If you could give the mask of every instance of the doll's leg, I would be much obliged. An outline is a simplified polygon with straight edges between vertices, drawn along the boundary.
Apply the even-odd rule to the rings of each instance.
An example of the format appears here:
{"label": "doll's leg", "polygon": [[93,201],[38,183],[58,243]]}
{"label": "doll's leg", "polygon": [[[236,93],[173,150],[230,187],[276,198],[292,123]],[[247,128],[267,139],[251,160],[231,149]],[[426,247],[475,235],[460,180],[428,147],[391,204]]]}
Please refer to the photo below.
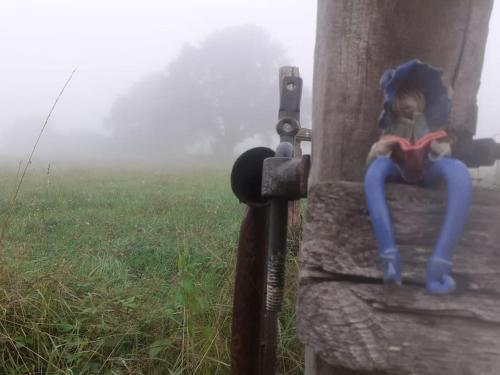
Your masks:
{"label": "doll's leg", "polygon": [[399,176],[399,171],[393,161],[387,157],[379,157],[370,164],[365,176],[365,196],[372,224],[373,229],[378,245],[380,258],[382,262],[384,271],[384,281],[389,282],[401,283],[400,259],[394,238],[389,212],[386,201],[384,190],[386,179],[393,178]]}
{"label": "doll's leg", "polygon": [[427,268],[427,288],[430,293],[442,294],[450,292],[455,289],[455,283],[450,274],[452,266],[451,260],[453,251],[461,236],[468,215],[468,211],[470,204],[472,185],[470,175],[465,165],[461,162],[455,159],[449,158],[444,158],[435,162],[426,172],[426,181],[433,180],[440,177],[444,177],[447,185],[448,194],[447,207],[444,224],[442,228],[439,236],[432,256],[429,260]]}

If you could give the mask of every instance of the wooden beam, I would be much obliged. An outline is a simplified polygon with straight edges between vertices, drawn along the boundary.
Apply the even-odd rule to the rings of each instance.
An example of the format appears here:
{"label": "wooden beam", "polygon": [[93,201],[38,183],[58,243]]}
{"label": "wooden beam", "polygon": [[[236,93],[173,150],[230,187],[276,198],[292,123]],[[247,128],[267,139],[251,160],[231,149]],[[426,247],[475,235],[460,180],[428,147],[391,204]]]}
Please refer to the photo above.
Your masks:
{"label": "wooden beam", "polygon": [[395,234],[402,258],[403,286],[383,285],[376,247],[364,201],[362,184],[349,182],[332,182],[314,185],[310,190],[301,256],[301,266],[298,312],[298,326],[300,339],[319,357],[308,361],[316,366],[320,363],[323,370],[309,373],[400,375],[485,374],[497,375],[500,368],[500,229],[500,192],[482,189],[475,191],[468,225],[454,258],[454,276],[458,284],[457,292],[447,296],[430,296],[425,290],[425,267],[443,220],[446,199],[444,190],[402,185],[388,185],[387,196],[393,219]]}

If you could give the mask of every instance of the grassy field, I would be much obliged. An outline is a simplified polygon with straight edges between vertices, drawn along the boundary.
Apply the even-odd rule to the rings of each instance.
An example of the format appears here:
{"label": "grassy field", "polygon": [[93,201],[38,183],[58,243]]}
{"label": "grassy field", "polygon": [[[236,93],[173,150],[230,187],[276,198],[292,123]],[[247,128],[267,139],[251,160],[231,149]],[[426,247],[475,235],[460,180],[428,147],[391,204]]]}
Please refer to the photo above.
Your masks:
{"label": "grassy field", "polygon": [[[63,168],[34,166],[27,176],[17,203],[13,208],[8,230],[0,255],[0,374],[228,374],[232,285],[237,237],[243,210],[230,191],[227,171],[204,169],[176,172],[166,168],[145,169],[91,168]],[[302,374],[302,349],[295,335],[294,296],[297,260],[289,256],[285,310],[280,321],[279,365],[281,374]],[[0,174],[2,222],[8,214],[17,172]]]}

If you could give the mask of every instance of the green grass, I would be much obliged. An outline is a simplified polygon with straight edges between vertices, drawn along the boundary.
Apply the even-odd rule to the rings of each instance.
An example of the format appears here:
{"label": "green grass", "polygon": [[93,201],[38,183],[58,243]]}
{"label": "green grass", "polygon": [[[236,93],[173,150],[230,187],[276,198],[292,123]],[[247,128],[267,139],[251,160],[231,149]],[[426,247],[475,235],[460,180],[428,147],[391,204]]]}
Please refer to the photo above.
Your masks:
{"label": "green grass", "polygon": [[[160,169],[134,170],[101,167],[96,170],[53,168],[49,175],[40,168],[33,168],[23,185],[21,194],[14,209],[0,259],[0,374],[228,374],[232,288],[237,238],[243,210],[230,191],[227,172],[204,169],[179,172]],[[294,297],[297,263],[295,257],[288,257],[288,286],[280,324],[279,365],[281,374],[302,374],[302,348],[295,335]],[[5,172],[0,177],[0,209],[5,219],[17,174]]]}

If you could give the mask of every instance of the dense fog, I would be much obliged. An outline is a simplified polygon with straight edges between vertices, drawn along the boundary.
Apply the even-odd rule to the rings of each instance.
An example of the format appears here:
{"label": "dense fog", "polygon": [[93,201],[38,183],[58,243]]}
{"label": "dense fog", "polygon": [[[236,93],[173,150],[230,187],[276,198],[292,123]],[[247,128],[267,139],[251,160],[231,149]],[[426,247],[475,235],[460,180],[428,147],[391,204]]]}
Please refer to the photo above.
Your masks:
{"label": "dense fog", "polygon": [[[276,140],[274,125],[277,118],[278,90],[277,75],[279,65],[298,65],[304,79],[303,108],[303,126],[311,127],[311,99],[316,5],[314,1],[287,0],[267,1],[228,0],[167,2],[161,0],[117,1],[8,0],[0,2],[0,102],[0,154],[7,160],[18,160],[27,157],[57,95],[73,69],[77,71],[58,103],[41,139],[36,157],[46,160],[120,160],[159,161],[204,158],[233,159],[237,153],[252,145],[270,145]],[[500,107],[496,104],[500,95],[500,75],[497,71],[500,61],[500,7],[497,3],[493,12],[479,100],[479,136],[493,136],[500,133]]]}

